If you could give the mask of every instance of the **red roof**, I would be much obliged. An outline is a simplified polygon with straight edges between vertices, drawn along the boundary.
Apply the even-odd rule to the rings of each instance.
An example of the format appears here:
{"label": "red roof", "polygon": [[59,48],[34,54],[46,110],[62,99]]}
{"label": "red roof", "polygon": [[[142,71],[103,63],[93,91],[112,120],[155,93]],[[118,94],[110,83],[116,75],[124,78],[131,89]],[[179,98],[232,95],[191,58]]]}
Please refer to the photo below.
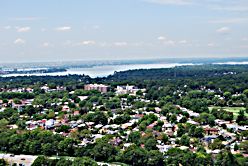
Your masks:
{"label": "red roof", "polygon": [[145,115],[141,114],[136,114],[135,117],[137,117],[141,118]]}
{"label": "red roof", "polygon": [[217,131],[215,132],[219,131],[219,129],[213,128],[206,128],[203,130],[208,131]]}
{"label": "red roof", "polygon": [[78,111],[74,111],[74,115],[80,115],[80,112]]}

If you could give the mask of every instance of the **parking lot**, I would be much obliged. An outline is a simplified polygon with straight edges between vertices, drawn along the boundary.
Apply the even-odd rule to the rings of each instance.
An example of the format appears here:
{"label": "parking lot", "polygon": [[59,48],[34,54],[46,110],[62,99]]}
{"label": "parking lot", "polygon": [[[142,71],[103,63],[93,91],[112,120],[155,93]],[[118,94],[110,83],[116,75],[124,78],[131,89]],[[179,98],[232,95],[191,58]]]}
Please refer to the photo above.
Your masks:
{"label": "parking lot", "polygon": [[26,155],[20,155],[4,154],[0,154],[0,158],[5,160],[11,165],[15,163],[19,166],[19,165],[26,166],[31,166],[31,165],[38,156]]}

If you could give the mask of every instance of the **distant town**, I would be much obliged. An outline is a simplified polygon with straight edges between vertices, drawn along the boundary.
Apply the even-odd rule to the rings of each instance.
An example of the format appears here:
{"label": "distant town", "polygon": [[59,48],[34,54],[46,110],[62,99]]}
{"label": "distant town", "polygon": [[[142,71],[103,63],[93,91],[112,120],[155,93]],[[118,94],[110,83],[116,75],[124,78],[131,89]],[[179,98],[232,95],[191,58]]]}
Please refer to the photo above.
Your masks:
{"label": "distant town", "polygon": [[[231,155],[236,164],[241,165],[247,163],[248,115],[247,109],[248,91],[247,85],[242,83],[248,78],[243,76],[247,71],[246,65],[232,65],[228,66],[216,65],[214,66],[181,67],[170,69],[155,69],[131,71],[117,73],[111,77],[92,79],[86,76],[42,77],[28,77],[2,78],[0,86],[0,121],[1,125],[0,139],[1,151],[10,154],[2,157],[7,162],[29,165],[39,162],[52,161],[54,157],[65,162],[74,162],[74,159],[68,160],[62,156],[76,157],[87,156],[91,162],[108,165],[112,163],[119,165],[123,164],[138,165],[142,163],[149,166],[149,160],[153,160],[153,165],[162,165],[168,163],[183,164],[178,155],[182,155],[186,162],[190,159],[208,165],[221,161],[226,157]],[[156,80],[154,77],[160,74],[164,77]],[[20,154],[24,154],[23,160],[16,158]],[[34,156],[25,158],[25,154]],[[175,73],[170,76],[171,69]],[[212,76],[205,80],[206,75]],[[141,155],[134,158],[131,155]],[[134,74],[136,79],[131,79]],[[150,74],[155,72],[159,74]]]}
{"label": "distant town", "polygon": [[0,141],[0,166],[248,166],[248,0],[70,0],[1,0],[0,5]]}

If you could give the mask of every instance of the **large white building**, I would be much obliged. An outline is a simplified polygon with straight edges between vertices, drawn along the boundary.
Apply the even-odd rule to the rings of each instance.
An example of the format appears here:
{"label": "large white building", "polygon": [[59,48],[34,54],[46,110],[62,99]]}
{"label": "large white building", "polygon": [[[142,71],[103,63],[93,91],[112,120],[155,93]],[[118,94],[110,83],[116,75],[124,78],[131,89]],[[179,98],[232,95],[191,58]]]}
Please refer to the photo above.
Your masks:
{"label": "large white building", "polygon": [[136,87],[132,85],[127,85],[125,86],[117,86],[116,91],[117,94],[136,94],[137,91],[141,90],[143,92],[146,90],[144,89],[139,89]]}
{"label": "large white building", "polygon": [[88,84],[84,86],[84,90],[97,90],[103,93],[104,93],[108,92],[109,88],[109,86],[101,84]]}

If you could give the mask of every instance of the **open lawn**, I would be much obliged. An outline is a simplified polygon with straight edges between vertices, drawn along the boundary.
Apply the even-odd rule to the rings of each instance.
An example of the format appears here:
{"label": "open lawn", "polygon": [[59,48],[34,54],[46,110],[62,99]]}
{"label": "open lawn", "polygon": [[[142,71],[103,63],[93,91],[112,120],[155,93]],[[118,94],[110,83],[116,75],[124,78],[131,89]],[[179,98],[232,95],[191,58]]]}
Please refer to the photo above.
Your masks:
{"label": "open lawn", "polygon": [[[229,112],[233,112],[235,119],[237,117],[240,110],[245,110],[245,108],[243,107],[222,107],[212,106],[214,107],[209,107],[210,112],[213,108],[215,108],[219,109],[222,108],[227,111]],[[248,113],[245,112],[245,116],[247,116],[248,118]]]}

